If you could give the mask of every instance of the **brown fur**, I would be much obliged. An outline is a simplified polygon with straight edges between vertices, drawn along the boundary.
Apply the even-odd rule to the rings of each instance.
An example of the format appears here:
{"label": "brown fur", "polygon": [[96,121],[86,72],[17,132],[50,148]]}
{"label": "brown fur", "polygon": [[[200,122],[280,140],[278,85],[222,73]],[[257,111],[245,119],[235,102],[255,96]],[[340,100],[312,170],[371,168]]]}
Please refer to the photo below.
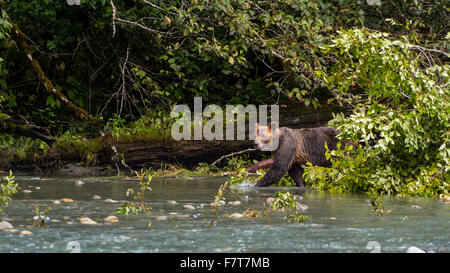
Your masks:
{"label": "brown fur", "polygon": [[262,161],[261,161],[257,163],[246,169],[246,172],[251,173],[256,173],[257,170],[263,169],[267,169],[271,167],[274,161],[274,159],[267,159]]}
{"label": "brown fur", "polygon": [[[248,169],[255,172],[256,170],[270,167],[266,175],[255,185],[261,187],[269,186],[278,182],[287,172],[298,186],[304,187],[303,170],[302,165],[308,162],[318,166],[329,166],[330,162],[325,158],[325,142],[330,150],[335,150],[338,142],[336,136],[340,132],[334,129],[323,127],[314,128],[299,130],[290,129],[285,127],[278,129],[272,130],[267,126],[259,126],[257,123],[257,133],[255,142],[260,148],[264,141],[264,145],[270,144],[274,137],[279,136],[279,145],[275,152],[275,157],[270,165],[270,160],[266,160],[263,164],[258,165],[258,163]],[[342,145],[351,144],[351,142],[346,142]]]}

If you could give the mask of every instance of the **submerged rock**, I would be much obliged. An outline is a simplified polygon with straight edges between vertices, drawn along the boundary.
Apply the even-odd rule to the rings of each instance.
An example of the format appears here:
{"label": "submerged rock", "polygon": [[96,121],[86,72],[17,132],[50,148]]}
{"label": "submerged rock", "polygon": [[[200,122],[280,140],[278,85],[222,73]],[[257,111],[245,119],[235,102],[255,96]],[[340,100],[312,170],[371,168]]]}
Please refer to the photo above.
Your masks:
{"label": "submerged rock", "polygon": [[61,202],[57,200],[54,200],[53,203],[55,205],[60,205]]}
{"label": "submerged rock", "polygon": [[410,247],[409,247],[406,252],[407,253],[426,253],[425,251],[421,249],[414,246]]}
{"label": "submerged rock", "polygon": [[92,199],[97,200],[101,199],[101,196],[97,195],[93,195]]}
{"label": "submerged rock", "polygon": [[20,232],[20,234],[25,235],[30,235],[33,233],[27,230],[24,230]]}
{"label": "submerged rock", "polygon": [[105,222],[111,223],[115,223],[119,222],[119,221],[118,217],[114,216],[109,216],[105,218],[104,221]]}
{"label": "submerged rock", "polygon": [[241,201],[238,200],[236,201],[233,202],[233,201],[228,202],[228,204],[235,206],[241,205]]}
{"label": "submerged rock", "polygon": [[11,229],[3,229],[3,232],[11,233],[15,233],[19,231],[19,230],[13,228]]}
{"label": "submerged rock", "polygon": [[321,224],[312,223],[307,226],[315,228],[325,227],[327,225]]}
{"label": "submerged rock", "polygon": [[83,224],[90,225],[94,225],[98,224],[97,222],[93,220],[88,217],[81,217],[80,219],[80,223]]}
{"label": "submerged rock", "polygon": [[72,199],[68,198],[64,198],[63,197],[62,202],[67,203],[72,203],[75,201]]}
{"label": "submerged rock", "polygon": [[111,199],[106,199],[105,202],[110,203],[117,203],[118,201]]}
{"label": "submerged rock", "polygon": [[82,181],[80,180],[78,180],[74,182],[74,185],[79,186],[86,184]]}
{"label": "submerged rock", "polygon": [[183,208],[191,211],[196,209],[195,208],[195,207],[191,205],[183,205]]}
{"label": "submerged rock", "polygon": [[202,217],[202,214],[195,214],[191,216],[195,219],[199,219],[198,218]]}
{"label": "submerged rock", "polygon": [[31,193],[33,191],[29,190],[22,190],[23,193]]}
{"label": "submerged rock", "polygon": [[240,218],[244,217],[244,215],[240,213],[234,213],[229,216],[231,218]]}
{"label": "submerged rock", "polygon": [[423,208],[417,205],[411,205],[410,208],[413,209],[421,209]]}
{"label": "submerged rock", "polygon": [[168,200],[167,203],[170,205],[177,205],[178,203],[176,201],[172,200]]}
{"label": "submerged rock", "polygon": [[170,218],[167,216],[158,216],[157,215],[156,220],[166,220]]}
{"label": "submerged rock", "polygon": [[0,230],[8,229],[12,229],[14,228],[9,222],[5,221],[1,221],[0,224]]}

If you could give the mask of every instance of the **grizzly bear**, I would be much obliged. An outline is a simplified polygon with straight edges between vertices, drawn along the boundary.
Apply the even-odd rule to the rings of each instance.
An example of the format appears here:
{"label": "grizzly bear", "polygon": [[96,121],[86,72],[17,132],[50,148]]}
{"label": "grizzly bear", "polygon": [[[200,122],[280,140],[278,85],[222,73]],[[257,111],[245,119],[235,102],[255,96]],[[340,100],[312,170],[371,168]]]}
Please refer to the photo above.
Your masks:
{"label": "grizzly bear", "polygon": [[[256,164],[247,169],[247,172],[252,173],[259,169],[270,168],[265,175],[255,186],[262,187],[266,187],[278,182],[287,172],[289,174],[298,187],[305,187],[305,182],[303,178],[303,170],[302,165],[309,162],[317,166],[330,166],[330,162],[325,158],[325,142],[330,150],[335,150],[338,142],[337,136],[340,132],[334,129],[323,127],[304,129],[291,129],[286,127],[278,128],[276,123],[272,123],[271,126],[261,126],[256,123],[256,133],[255,144],[259,149],[264,145],[270,145],[274,138],[278,136],[278,147],[275,151],[275,155],[274,159],[267,159]],[[343,145],[347,144],[351,145],[351,142],[345,141]]]}

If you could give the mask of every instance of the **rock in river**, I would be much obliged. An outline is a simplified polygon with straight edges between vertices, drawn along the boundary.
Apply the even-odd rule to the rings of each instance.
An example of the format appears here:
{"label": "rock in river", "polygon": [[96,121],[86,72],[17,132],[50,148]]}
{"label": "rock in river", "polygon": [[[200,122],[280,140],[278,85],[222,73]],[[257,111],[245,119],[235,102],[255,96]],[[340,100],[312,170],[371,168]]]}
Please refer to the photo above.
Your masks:
{"label": "rock in river", "polygon": [[407,253],[426,253],[425,251],[417,247],[413,246],[411,247],[409,247],[406,252]]}
{"label": "rock in river", "polygon": [[74,185],[79,186],[86,184],[84,182],[80,180],[76,180],[74,183]]}
{"label": "rock in river", "polygon": [[238,200],[236,201],[233,202],[233,201],[228,202],[228,204],[235,206],[241,205],[241,201]]}
{"label": "rock in river", "polygon": [[63,197],[62,202],[67,203],[72,203],[75,201],[72,199],[68,198],[64,198]]}
{"label": "rock in river", "polygon": [[7,229],[13,229],[13,227],[9,222],[5,221],[1,221],[0,224],[0,230]]}
{"label": "rock in river", "polygon": [[94,225],[98,224],[97,222],[87,217],[81,217],[80,219],[80,223],[83,224],[90,225]]}
{"label": "rock in river", "polygon": [[111,223],[115,223],[119,222],[119,221],[118,217],[114,216],[109,216],[105,218],[104,221],[105,222]]}
{"label": "rock in river", "polygon": [[240,218],[244,217],[244,215],[240,213],[234,213],[229,216],[231,218]]}
{"label": "rock in river", "polygon": [[450,202],[450,196],[443,196],[441,200],[444,202]]}
{"label": "rock in river", "polygon": [[192,210],[190,211],[195,210],[195,207],[191,205],[184,205],[183,208],[188,210]]}

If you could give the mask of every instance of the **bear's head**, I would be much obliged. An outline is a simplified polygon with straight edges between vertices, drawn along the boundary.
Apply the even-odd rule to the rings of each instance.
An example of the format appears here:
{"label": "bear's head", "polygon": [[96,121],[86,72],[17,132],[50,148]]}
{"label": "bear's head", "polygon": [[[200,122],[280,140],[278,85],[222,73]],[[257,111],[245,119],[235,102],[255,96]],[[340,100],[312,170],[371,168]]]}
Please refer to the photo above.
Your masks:
{"label": "bear's head", "polygon": [[281,132],[278,127],[278,125],[276,122],[272,122],[270,126],[259,125],[259,123],[256,123],[256,129],[255,127],[256,132],[255,141],[255,148],[257,148],[263,151],[273,151],[277,149],[279,143],[279,139]]}

